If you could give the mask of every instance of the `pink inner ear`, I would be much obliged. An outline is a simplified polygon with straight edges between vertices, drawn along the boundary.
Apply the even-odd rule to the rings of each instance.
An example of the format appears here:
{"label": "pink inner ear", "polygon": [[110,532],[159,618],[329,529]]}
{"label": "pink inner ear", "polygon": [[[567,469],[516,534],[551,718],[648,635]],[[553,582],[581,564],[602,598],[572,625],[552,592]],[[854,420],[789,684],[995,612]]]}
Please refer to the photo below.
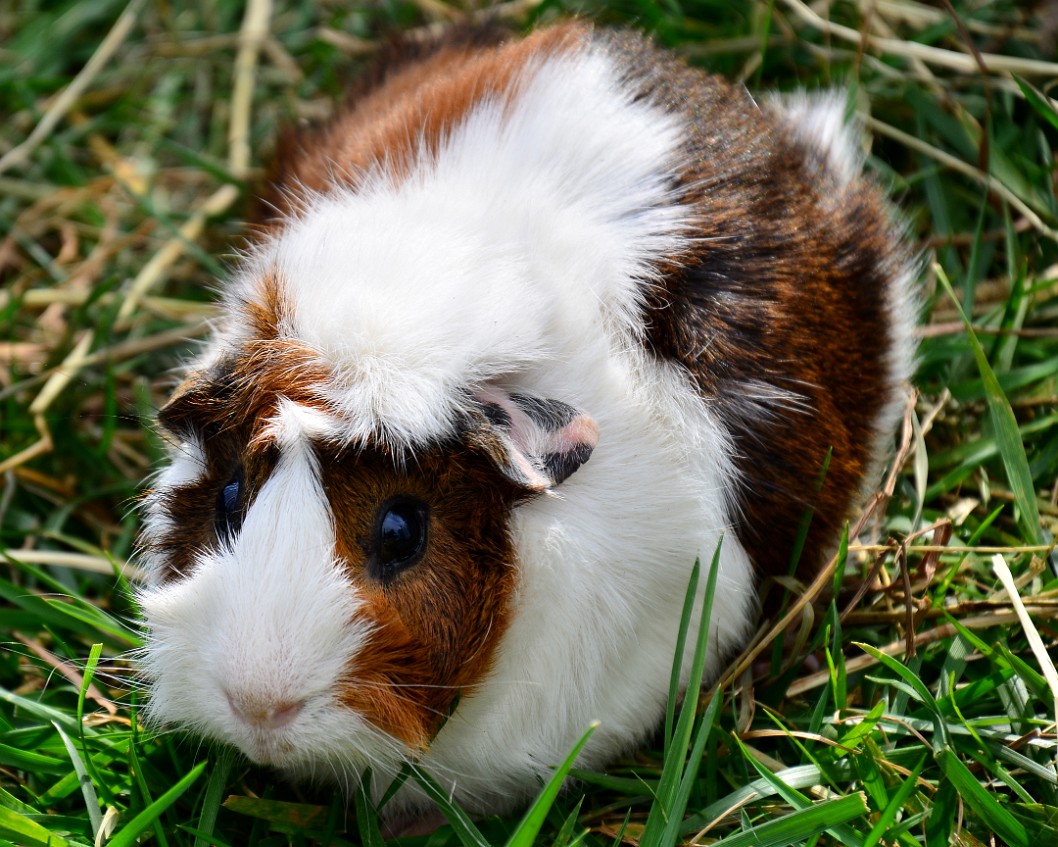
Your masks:
{"label": "pink inner ear", "polygon": [[598,442],[599,433],[597,424],[591,417],[563,402],[510,393],[491,387],[476,390],[474,397],[482,404],[498,407],[506,419],[492,424],[507,449],[509,468],[501,468],[506,474],[532,490],[547,490],[560,483],[587,461]]}
{"label": "pink inner ear", "polygon": [[586,448],[593,450],[597,445],[599,437],[598,425],[592,417],[580,414],[565,426],[552,433],[552,452],[566,453],[574,450]]}

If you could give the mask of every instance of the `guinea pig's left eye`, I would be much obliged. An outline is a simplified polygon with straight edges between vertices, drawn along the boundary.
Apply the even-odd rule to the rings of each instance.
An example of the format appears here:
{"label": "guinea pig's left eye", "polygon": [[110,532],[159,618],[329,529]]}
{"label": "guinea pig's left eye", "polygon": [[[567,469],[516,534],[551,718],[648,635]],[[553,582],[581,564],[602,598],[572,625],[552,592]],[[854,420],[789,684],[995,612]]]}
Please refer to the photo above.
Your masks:
{"label": "guinea pig's left eye", "polygon": [[231,538],[238,532],[241,527],[243,515],[243,469],[239,467],[230,480],[218,493],[215,510],[215,527],[218,536],[222,538]]}
{"label": "guinea pig's left eye", "polygon": [[404,569],[419,561],[425,552],[427,540],[428,514],[427,506],[416,498],[403,496],[386,501],[378,511],[372,542],[372,563],[375,577],[386,583]]}

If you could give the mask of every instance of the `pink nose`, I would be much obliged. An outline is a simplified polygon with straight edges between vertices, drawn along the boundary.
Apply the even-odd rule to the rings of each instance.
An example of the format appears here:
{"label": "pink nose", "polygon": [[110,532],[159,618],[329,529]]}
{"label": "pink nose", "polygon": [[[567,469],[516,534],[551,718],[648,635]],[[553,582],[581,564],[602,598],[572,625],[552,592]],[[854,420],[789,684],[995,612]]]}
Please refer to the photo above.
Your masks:
{"label": "pink nose", "polygon": [[242,721],[254,727],[271,730],[278,730],[292,722],[303,708],[304,701],[281,701],[277,702],[267,698],[261,698],[250,695],[237,695],[225,691],[229,705],[236,716]]}

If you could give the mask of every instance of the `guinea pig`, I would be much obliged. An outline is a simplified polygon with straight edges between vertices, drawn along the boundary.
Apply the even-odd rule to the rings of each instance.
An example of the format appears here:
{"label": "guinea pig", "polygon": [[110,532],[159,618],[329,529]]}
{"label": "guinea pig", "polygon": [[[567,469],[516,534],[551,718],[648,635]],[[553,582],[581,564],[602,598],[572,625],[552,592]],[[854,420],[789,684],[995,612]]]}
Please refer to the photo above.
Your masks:
{"label": "guinea pig", "polygon": [[[518,38],[484,30],[393,50],[327,124],[286,137],[263,197],[269,212],[227,282],[213,334],[158,417],[174,446],[146,499],[141,558],[150,578],[139,596],[147,633],[143,657],[150,720],[224,743],[293,777],[351,782],[368,767],[378,793],[412,759],[472,814],[502,812],[528,800],[593,720],[600,723],[578,764],[598,769],[645,739],[663,714],[686,586],[696,558],[708,563],[722,535],[706,675],[746,641],[757,614],[756,584],[764,574],[788,573],[800,526],[812,514],[798,568],[808,574],[832,552],[845,523],[878,474],[901,410],[913,358],[913,260],[880,188],[861,175],[862,154],[834,95],[756,101],[746,90],[687,66],[640,35],[569,22]],[[410,779],[384,810],[390,816],[426,814],[428,799]]]}

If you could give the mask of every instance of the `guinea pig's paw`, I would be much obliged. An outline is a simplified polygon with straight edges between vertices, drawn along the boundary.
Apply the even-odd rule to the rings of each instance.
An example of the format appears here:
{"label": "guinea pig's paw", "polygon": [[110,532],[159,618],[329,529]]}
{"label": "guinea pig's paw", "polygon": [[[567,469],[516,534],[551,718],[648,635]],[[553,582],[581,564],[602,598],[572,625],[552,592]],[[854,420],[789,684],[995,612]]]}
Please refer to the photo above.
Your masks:
{"label": "guinea pig's paw", "polygon": [[543,491],[551,489],[569,477],[589,459],[599,439],[598,425],[591,417],[565,402],[487,387],[473,393],[480,406],[480,416],[472,424],[473,443],[487,453],[502,473],[518,486],[534,491]]}

